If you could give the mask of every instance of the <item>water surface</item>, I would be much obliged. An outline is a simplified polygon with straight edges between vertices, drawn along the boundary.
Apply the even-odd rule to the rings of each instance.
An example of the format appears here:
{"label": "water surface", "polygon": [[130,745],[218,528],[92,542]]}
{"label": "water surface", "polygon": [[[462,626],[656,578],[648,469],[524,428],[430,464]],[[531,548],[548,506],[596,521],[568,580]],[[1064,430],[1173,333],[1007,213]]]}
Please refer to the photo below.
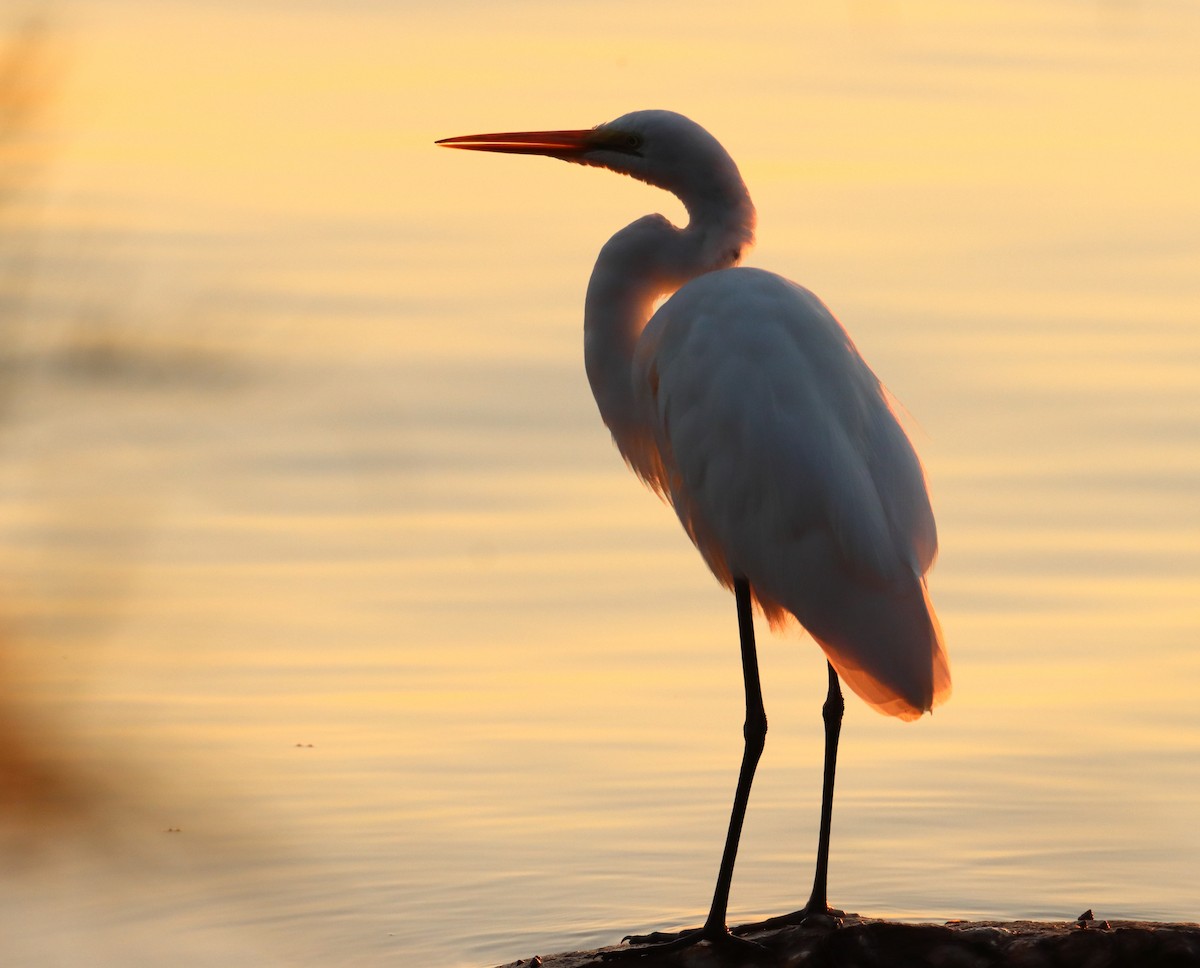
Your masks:
{"label": "water surface", "polygon": [[[753,6],[732,22],[725,4],[453,6],[77,3],[53,9],[45,50],[54,84],[26,136],[41,147],[33,173],[2,209],[9,333],[0,459],[6,767],[14,777],[2,844],[11,859],[0,924],[8,963],[382,965],[403,957],[474,966],[615,940],[630,930],[695,923],[709,899],[740,751],[741,691],[733,609],[668,512],[627,474],[594,413],[581,365],[581,299],[595,251],[611,231],[648,210],[682,218],[678,203],[634,182],[543,160],[437,152],[433,139],[477,130],[586,126],[639,107],[670,106],[704,122],[735,154],[760,209],[760,245],[748,261],[798,279],[828,301],[907,412],[931,482],[943,547],[930,584],[949,641],[956,693],[933,717],[905,726],[848,703],[834,831],[831,900],[863,914],[915,919],[1097,916],[1194,920],[1200,915],[1200,755],[1200,273],[1198,13],[1188,4],[1055,3]],[[761,659],[771,732],[753,798],[731,902],[735,920],[793,909],[807,898],[817,818],[823,665],[813,645],[762,631]]]}

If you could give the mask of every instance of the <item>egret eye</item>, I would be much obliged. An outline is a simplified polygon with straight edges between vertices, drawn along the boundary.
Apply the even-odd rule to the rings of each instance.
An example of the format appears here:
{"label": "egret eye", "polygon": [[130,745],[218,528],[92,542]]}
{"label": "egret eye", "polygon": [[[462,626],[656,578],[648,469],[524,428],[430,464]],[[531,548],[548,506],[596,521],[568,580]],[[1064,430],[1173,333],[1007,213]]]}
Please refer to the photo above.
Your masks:
{"label": "egret eye", "polygon": [[621,142],[621,146],[624,150],[632,152],[639,152],[643,143],[642,137],[637,134],[629,133],[624,136]]}

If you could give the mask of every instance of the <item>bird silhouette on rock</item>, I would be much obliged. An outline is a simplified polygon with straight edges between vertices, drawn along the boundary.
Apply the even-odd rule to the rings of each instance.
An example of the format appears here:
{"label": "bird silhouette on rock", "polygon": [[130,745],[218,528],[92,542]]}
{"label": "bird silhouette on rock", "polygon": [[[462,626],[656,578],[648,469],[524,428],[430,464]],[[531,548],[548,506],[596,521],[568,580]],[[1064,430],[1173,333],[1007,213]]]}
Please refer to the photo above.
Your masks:
{"label": "bird silhouette on rock", "polygon": [[813,293],[777,274],[738,265],[754,239],[755,209],[734,160],[706,129],[673,111],[635,111],[592,129],[481,134],[445,139],[438,144],[467,150],[542,155],[625,174],[675,194],[687,209],[688,225],[679,228],[661,215],[646,215],[617,232],[602,248],[589,282],[584,315],[586,372],[601,415],[632,471],[667,500],[712,572],[735,595],[746,699],[745,750],[713,899],[705,925],[685,932],[632,937],[629,954],[670,951],[702,941],[741,949],[752,943],[730,935],[726,922],[730,885],[750,789],[767,731],[754,641],[753,609],[756,604],[774,629],[798,622],[827,657],[825,769],[816,871],[810,899],[790,920],[839,914],[827,902],[828,854],[837,748],[844,705],[839,678],[878,712],[914,720],[950,695],[949,663],[924,578],[937,553],[937,535],[923,471],[882,386],[836,318]]}

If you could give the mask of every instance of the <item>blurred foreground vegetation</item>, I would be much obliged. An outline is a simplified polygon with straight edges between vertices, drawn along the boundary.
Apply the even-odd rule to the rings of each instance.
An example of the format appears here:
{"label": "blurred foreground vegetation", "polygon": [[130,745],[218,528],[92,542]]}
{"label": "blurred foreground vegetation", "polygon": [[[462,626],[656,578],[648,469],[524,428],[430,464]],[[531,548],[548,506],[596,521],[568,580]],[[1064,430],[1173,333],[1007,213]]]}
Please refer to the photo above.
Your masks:
{"label": "blurred foreground vegetation", "polygon": [[237,371],[219,349],[191,341],[188,328],[142,314],[121,299],[130,285],[104,248],[74,223],[60,224],[48,218],[47,184],[54,162],[53,100],[64,67],[56,53],[54,33],[43,19],[31,18],[12,25],[0,24],[0,589],[0,849],[15,848],[19,855],[67,829],[114,832],[114,796],[146,795],[109,763],[98,772],[76,733],[90,678],[103,666],[106,640],[127,602],[143,544],[150,533],[160,492],[182,473],[155,442],[183,438],[215,391],[228,389]]}

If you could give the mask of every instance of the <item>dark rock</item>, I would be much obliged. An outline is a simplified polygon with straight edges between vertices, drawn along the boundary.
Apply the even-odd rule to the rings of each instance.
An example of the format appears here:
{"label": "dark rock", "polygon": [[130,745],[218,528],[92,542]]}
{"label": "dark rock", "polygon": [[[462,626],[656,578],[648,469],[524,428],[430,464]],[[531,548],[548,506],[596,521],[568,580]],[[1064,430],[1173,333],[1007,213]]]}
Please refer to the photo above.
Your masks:
{"label": "dark rock", "polygon": [[[1200,925],[1141,922],[1008,922],[977,922],[955,921],[944,924],[902,924],[847,915],[841,927],[805,925],[773,926],[767,923],[745,926],[737,932],[767,949],[757,963],[772,968],[1200,968]],[[621,954],[615,963],[644,968],[738,968],[740,955],[703,944],[676,953],[639,956],[632,949],[616,946],[602,951]],[[509,968],[590,968],[601,965],[601,951],[571,952],[512,964]]]}

